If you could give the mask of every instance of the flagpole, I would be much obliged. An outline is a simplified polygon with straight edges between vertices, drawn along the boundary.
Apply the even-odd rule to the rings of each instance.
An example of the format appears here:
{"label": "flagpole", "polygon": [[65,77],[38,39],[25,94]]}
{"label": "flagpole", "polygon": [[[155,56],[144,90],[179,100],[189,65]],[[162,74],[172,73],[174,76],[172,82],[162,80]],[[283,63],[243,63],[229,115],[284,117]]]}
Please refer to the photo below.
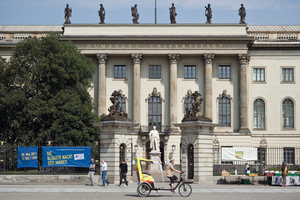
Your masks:
{"label": "flagpole", "polygon": [[155,1],[155,24],[157,24],[157,11],[156,4],[156,0]]}

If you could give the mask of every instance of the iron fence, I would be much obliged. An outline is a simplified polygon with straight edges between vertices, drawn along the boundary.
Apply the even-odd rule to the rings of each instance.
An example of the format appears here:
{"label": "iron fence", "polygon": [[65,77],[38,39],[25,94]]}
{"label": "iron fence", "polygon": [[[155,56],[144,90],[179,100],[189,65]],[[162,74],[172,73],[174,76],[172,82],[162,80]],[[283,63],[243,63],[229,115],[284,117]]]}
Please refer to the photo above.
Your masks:
{"label": "iron fence", "polygon": [[[253,147],[247,146],[249,147],[241,146],[219,147],[213,146],[213,174],[217,176],[222,174],[220,173],[224,170],[234,175],[236,169],[238,174],[244,173],[243,171],[245,167],[246,162],[249,166],[250,173],[256,171],[255,168],[256,164],[258,167],[258,172],[257,170],[258,175],[263,175],[264,170],[273,171],[279,171],[281,174],[281,165],[284,160],[287,164],[289,171],[300,171],[300,147],[278,147],[280,146],[272,147]],[[257,148],[257,161],[238,161],[222,162],[222,148]]]}
{"label": "iron fence", "polygon": [[[43,162],[42,147],[38,147],[38,168],[18,168],[18,146],[14,145],[1,145],[0,148],[0,174],[23,175],[29,174],[32,175],[37,174],[41,175],[52,174],[87,174],[89,170],[88,168],[74,167],[48,167],[44,168],[42,164]],[[94,158],[95,162],[95,175],[101,174],[100,173],[100,164],[99,143],[97,142],[92,146],[91,147],[91,156]]]}

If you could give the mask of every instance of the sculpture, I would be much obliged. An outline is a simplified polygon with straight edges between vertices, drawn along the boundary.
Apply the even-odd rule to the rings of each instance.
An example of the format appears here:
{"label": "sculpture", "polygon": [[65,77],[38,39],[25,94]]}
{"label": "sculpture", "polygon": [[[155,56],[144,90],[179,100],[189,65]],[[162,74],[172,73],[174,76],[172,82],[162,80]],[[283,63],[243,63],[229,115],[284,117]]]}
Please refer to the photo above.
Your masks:
{"label": "sculpture", "polygon": [[202,115],[201,114],[201,108],[202,110],[201,104],[203,100],[203,98],[201,98],[201,94],[197,91],[195,91],[195,92],[191,94],[191,96],[193,99],[194,100],[189,102],[192,104],[192,108],[191,106],[190,111],[187,107],[186,109],[186,113],[182,121],[182,122],[187,121],[206,121],[211,122],[212,120]]}
{"label": "sculpture", "polygon": [[64,15],[65,20],[64,24],[71,24],[70,18],[72,15],[72,10],[71,6],[70,9],[68,4],[66,4],[66,7],[64,11],[65,15],[65,17]]}
{"label": "sculpture", "polygon": [[161,150],[159,148],[160,140],[158,131],[156,130],[156,126],[153,126],[153,130],[151,130],[149,134],[150,144],[150,149],[152,149],[152,151],[157,151]]}
{"label": "sculpture", "polygon": [[138,19],[139,19],[139,15],[137,9],[137,5],[136,3],[134,7],[131,7],[131,10],[133,19],[132,20],[134,24],[139,24]]}
{"label": "sculpture", "polygon": [[177,15],[175,5],[174,7],[174,3],[172,3],[172,7],[170,9],[169,7],[170,17],[171,24],[176,24],[176,19],[175,19]]}
{"label": "sculpture", "polygon": [[209,3],[207,8],[205,5],[206,10],[205,11],[205,15],[207,18],[207,19],[206,23],[211,24],[212,16],[212,11]]}
{"label": "sculpture", "polygon": [[108,108],[109,114],[104,117],[101,121],[130,121],[129,117],[128,119],[128,114],[123,111],[122,107],[120,107],[119,97],[123,96],[122,95],[120,91],[116,91],[116,89],[112,94],[110,98],[112,105]]}
{"label": "sculpture", "polygon": [[237,15],[240,15],[240,22],[238,23],[243,24],[245,24],[246,11],[244,6],[243,5],[242,3],[241,6],[239,10],[238,9],[239,14]]}
{"label": "sculpture", "polygon": [[104,23],[106,12],[105,14],[105,10],[102,3],[101,5],[100,3],[100,10],[98,12],[100,19],[99,25],[100,24],[106,24]]}

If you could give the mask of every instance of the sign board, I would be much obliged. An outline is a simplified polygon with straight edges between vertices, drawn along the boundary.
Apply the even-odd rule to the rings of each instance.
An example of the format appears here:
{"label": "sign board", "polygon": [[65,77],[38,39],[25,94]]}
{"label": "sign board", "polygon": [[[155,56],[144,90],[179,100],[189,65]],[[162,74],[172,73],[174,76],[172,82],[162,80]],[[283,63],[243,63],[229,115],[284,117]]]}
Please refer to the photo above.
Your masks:
{"label": "sign board", "polygon": [[257,161],[257,148],[222,148],[222,161]]}
{"label": "sign board", "polygon": [[26,168],[24,167],[38,168],[38,147],[18,147],[18,168]]}
{"label": "sign board", "polygon": [[90,167],[91,157],[91,148],[89,147],[42,147],[43,157],[43,167],[81,167],[88,168]]}

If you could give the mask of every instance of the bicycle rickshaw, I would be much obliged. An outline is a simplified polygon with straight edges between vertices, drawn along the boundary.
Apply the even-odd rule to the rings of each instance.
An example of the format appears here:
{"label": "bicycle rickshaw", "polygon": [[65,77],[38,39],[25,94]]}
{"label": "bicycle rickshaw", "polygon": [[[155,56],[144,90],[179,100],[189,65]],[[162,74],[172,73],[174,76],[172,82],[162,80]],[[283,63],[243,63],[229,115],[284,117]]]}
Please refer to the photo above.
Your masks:
{"label": "bicycle rickshaw", "polygon": [[[153,190],[157,192],[160,190],[169,191],[171,191],[171,187],[167,188],[164,187],[164,177],[162,169],[161,164],[152,160],[145,159],[139,158],[135,158],[135,164],[137,172],[137,179],[138,183],[137,190],[137,194],[141,197],[146,197],[150,195],[151,191],[153,191]],[[178,189],[180,195],[184,197],[188,197],[192,192],[192,187],[187,183],[185,183],[180,173],[180,177],[179,181],[175,187],[176,182],[174,185],[174,190]],[[154,164],[159,165],[161,170],[162,182],[162,187],[158,187],[152,175],[150,174],[151,170],[148,169]]]}

